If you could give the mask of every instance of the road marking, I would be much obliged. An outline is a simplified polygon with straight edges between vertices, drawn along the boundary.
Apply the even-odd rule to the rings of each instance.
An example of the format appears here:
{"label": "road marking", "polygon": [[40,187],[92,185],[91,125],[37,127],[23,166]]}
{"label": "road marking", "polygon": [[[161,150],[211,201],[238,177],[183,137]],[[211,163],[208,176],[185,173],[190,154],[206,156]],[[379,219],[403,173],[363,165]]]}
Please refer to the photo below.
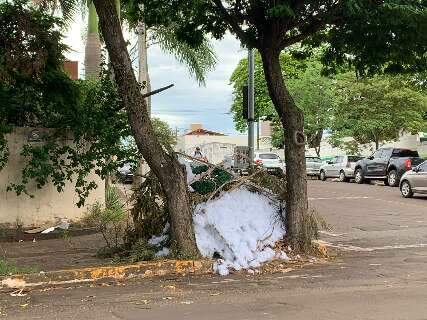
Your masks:
{"label": "road marking", "polygon": [[312,198],[308,198],[309,201],[322,200],[339,200],[356,199],[372,199],[372,197],[366,196],[346,196],[344,197],[322,197]]}
{"label": "road marking", "polygon": [[339,244],[335,244],[320,240],[318,240],[318,242],[326,246],[333,248],[339,249],[345,251],[367,252],[370,252],[384,250],[404,249],[419,248],[425,248],[427,247],[427,243],[414,244],[402,245],[396,245],[377,247],[371,247],[365,248],[351,245]]}
{"label": "road marking", "polygon": [[339,237],[345,235],[345,233],[343,233],[337,234],[325,231],[321,230],[323,231],[320,231],[318,232],[329,236],[335,237]]}

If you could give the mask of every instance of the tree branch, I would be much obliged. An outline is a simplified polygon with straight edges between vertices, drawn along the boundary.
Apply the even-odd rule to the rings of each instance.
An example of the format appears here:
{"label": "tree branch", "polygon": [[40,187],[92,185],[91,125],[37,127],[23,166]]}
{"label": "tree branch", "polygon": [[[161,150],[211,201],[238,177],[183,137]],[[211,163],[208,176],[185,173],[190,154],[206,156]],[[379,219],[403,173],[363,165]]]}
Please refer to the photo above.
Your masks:
{"label": "tree branch", "polygon": [[227,23],[228,23],[234,33],[239,37],[242,42],[248,43],[248,37],[244,30],[240,27],[239,22],[234,15],[230,15],[227,10],[223,5],[221,1],[222,0],[211,0],[220,13],[223,17],[226,22]]}
{"label": "tree branch", "polygon": [[170,84],[170,85],[160,88],[144,94],[141,96],[144,98],[154,95],[171,88],[175,85],[174,84]]}
{"label": "tree branch", "polygon": [[[317,32],[323,28],[328,24],[336,24],[343,20],[340,15],[334,15],[338,12],[336,11],[341,8],[342,0],[335,0],[326,10],[319,14],[314,16],[306,21],[301,21],[295,24],[293,28],[301,30],[299,34],[289,37],[284,37],[281,42],[281,49],[302,41]],[[331,16],[330,18],[327,16]]]}

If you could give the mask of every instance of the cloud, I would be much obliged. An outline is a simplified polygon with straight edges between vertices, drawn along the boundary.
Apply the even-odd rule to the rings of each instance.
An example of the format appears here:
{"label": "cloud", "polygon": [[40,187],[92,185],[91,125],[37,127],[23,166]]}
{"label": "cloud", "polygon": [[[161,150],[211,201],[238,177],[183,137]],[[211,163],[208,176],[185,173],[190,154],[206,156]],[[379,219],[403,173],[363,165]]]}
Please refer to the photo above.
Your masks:
{"label": "cloud", "polygon": [[[153,114],[167,122],[173,127],[178,127],[182,130],[188,128],[191,123],[197,122],[212,130],[229,133],[235,133],[232,117],[228,113],[230,109],[232,97],[232,89],[229,83],[229,79],[239,60],[246,56],[246,52],[241,48],[239,43],[232,35],[227,34],[221,41],[214,40],[213,45],[218,61],[215,69],[208,74],[205,87],[199,86],[196,80],[189,74],[188,70],[171,55],[162,51],[158,46],[151,47],[148,52],[149,70],[153,90],[172,83],[176,84],[173,88],[152,97],[152,106]],[[84,69],[83,65],[84,59],[84,45],[82,40],[81,33],[84,28],[84,24],[80,16],[70,29],[65,41],[73,51],[67,54],[68,58],[78,60],[80,65],[80,73]]]}

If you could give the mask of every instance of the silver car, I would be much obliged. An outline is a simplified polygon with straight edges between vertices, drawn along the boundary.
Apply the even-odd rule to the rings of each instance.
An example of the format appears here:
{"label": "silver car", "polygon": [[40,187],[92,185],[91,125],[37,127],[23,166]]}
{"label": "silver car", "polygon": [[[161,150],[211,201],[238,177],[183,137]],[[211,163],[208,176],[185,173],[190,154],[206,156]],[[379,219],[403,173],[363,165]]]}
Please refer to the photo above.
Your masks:
{"label": "silver car", "polygon": [[339,178],[339,181],[343,182],[347,182],[354,177],[354,171],[356,163],[363,158],[362,156],[346,155],[341,156],[335,156],[332,160],[321,166],[320,171],[320,180],[324,181],[328,178]]}
{"label": "silver car", "polygon": [[406,172],[401,178],[400,183],[400,187],[401,193],[403,197],[408,198],[412,197],[414,193],[427,194],[427,160],[412,170]]}
{"label": "silver car", "polygon": [[306,163],[306,173],[308,176],[312,176],[319,177],[320,168],[322,164],[322,160],[318,157],[312,156],[307,156],[305,157]]}
{"label": "silver car", "polygon": [[276,173],[278,169],[279,170],[283,172],[284,172],[284,164],[283,162],[277,154],[270,152],[255,152],[254,155],[254,162],[258,165],[263,167],[267,169],[267,171],[271,173]]}

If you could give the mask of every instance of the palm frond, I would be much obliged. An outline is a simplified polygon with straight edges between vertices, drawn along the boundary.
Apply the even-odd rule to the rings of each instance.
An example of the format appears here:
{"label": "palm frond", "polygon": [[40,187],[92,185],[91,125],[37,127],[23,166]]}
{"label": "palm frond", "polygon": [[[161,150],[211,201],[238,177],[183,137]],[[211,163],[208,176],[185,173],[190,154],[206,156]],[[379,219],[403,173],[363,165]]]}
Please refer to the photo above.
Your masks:
{"label": "palm frond", "polygon": [[58,9],[61,13],[63,18],[66,25],[69,26],[71,22],[73,22],[76,14],[80,11],[82,7],[82,3],[88,0],[33,0],[36,5],[46,10],[50,10],[53,15]]}
{"label": "palm frond", "polygon": [[173,55],[177,60],[188,68],[190,74],[197,80],[200,85],[205,85],[206,77],[207,73],[215,68],[216,62],[216,57],[211,44],[207,39],[198,47],[194,48],[180,40],[175,35],[175,34],[171,28],[156,28],[150,30],[154,39],[161,49]]}

